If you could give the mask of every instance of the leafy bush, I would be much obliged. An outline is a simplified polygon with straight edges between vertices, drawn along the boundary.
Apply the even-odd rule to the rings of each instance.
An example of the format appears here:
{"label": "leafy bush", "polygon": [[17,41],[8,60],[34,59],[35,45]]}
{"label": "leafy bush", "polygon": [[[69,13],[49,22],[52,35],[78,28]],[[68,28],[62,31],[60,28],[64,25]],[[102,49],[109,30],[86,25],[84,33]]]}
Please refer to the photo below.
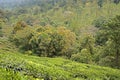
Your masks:
{"label": "leafy bush", "polygon": [[87,49],[83,49],[82,48],[81,53],[73,54],[71,58],[74,62],[75,61],[83,63],[91,63],[92,61],[92,57],[90,53]]}
{"label": "leafy bush", "polygon": [[34,78],[27,76],[24,75],[19,73],[20,72],[15,72],[9,69],[10,70],[3,68],[0,67],[0,75],[1,73],[0,78],[2,80],[36,80]]}
{"label": "leafy bush", "polygon": [[93,21],[94,26],[98,28],[102,28],[105,24],[106,22],[106,18],[102,17],[99,18]]}

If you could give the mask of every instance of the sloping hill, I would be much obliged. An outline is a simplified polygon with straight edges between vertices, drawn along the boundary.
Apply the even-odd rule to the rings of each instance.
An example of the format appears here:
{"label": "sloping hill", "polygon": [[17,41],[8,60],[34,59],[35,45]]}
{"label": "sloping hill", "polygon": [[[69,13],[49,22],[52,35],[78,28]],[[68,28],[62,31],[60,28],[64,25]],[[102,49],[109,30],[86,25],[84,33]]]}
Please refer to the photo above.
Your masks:
{"label": "sloping hill", "polygon": [[40,57],[24,55],[17,52],[9,52],[1,50],[0,51],[0,80],[119,80],[120,78],[120,70],[104,67],[97,66],[91,65],[86,64],[78,63],[68,60],[60,58],[52,58]]}

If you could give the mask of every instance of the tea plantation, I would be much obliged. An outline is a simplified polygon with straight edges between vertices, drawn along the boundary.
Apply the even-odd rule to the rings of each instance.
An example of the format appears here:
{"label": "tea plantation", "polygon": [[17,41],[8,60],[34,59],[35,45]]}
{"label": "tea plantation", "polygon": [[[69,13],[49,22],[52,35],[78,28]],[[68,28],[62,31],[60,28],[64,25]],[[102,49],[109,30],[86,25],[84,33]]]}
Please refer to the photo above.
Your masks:
{"label": "tea plantation", "polygon": [[3,50],[0,50],[0,80],[120,80],[120,70],[104,67],[97,66],[93,65],[84,64],[71,61],[66,59],[58,58],[52,58],[40,57],[24,55],[20,53],[16,52],[12,52]]}

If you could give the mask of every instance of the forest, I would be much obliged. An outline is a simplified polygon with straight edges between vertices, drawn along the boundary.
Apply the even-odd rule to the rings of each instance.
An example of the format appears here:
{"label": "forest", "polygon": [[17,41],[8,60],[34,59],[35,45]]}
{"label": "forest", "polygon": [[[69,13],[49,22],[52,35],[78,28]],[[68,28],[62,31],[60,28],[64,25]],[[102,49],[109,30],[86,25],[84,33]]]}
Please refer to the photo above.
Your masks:
{"label": "forest", "polygon": [[0,80],[120,80],[120,0],[0,0],[0,75]]}

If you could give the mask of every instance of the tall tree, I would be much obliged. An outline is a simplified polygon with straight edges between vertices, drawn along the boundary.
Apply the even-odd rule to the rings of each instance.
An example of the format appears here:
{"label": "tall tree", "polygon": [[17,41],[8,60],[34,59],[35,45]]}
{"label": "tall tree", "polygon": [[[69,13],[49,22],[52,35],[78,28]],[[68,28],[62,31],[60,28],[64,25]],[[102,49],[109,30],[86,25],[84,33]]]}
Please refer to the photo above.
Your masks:
{"label": "tall tree", "polygon": [[114,43],[115,52],[116,60],[115,58],[116,63],[116,66],[120,66],[119,62],[120,52],[120,16],[116,16],[116,18],[110,20],[108,23],[106,29],[106,31],[109,35],[110,40],[111,38],[113,45]]}
{"label": "tall tree", "polygon": [[[104,26],[101,26],[100,30],[99,31],[100,34],[102,34],[100,37],[104,38],[102,37],[106,38],[106,44],[108,44],[108,42],[113,45],[111,47],[110,45],[107,49],[108,51],[108,48],[110,52],[114,53],[113,55],[115,64],[115,67],[120,68],[120,58],[119,60],[120,56],[120,16],[116,16],[116,17],[111,19],[106,22]],[[105,51],[106,54],[110,53],[107,51]],[[103,45],[107,47],[105,44]]]}

